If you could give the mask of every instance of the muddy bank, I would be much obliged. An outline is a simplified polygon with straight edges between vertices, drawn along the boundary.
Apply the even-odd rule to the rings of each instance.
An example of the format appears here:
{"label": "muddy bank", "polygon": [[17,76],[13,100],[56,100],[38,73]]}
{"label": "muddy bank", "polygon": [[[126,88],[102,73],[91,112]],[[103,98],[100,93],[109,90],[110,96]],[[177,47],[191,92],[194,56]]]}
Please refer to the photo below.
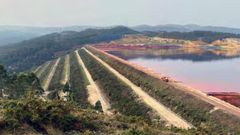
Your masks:
{"label": "muddy bank", "polygon": [[208,94],[208,95],[213,96],[217,98],[225,101],[229,103],[238,107],[240,107],[240,93],[232,92],[211,92],[209,93]]}

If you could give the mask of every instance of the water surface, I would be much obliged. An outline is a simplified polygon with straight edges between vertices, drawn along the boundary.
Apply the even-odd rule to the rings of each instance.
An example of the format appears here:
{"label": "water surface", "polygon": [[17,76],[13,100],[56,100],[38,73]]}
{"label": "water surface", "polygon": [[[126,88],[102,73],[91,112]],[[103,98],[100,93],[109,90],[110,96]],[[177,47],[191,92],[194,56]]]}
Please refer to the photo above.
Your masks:
{"label": "water surface", "polygon": [[219,56],[205,52],[200,54],[190,54],[182,53],[167,55],[160,55],[162,54],[154,55],[149,55],[149,53],[145,54],[143,51],[139,52],[135,52],[109,52],[123,58],[129,61],[145,67],[149,68],[162,75],[170,77],[178,81],[180,81],[193,87],[201,90],[205,92],[240,92],[240,57],[236,56],[236,57]]}

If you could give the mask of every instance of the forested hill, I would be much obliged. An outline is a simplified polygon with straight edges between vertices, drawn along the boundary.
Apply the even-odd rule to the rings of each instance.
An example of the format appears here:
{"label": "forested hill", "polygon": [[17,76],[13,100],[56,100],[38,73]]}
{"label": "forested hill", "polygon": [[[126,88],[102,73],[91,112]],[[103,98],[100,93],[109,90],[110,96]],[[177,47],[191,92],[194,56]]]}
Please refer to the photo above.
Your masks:
{"label": "forested hill", "polygon": [[114,28],[106,29],[90,29],[80,32],[76,32],[70,31],[59,33],[55,33],[43,36],[12,45],[12,46],[5,47],[0,48],[0,63],[8,67],[8,70],[15,71],[24,71],[41,64],[62,54],[73,49],[73,48],[80,47],[86,44],[89,44],[101,42],[107,42],[113,40],[120,39],[123,35],[128,34],[134,34],[139,33],[126,27],[125,27],[119,26]]}
{"label": "forested hill", "polygon": [[[130,34],[138,34],[140,33],[125,27],[119,26],[117,27],[101,29],[88,29],[82,32],[68,31],[57,33],[50,34],[36,38],[25,41],[15,44],[3,47],[0,47],[0,63],[7,67],[8,71],[23,71],[28,70],[41,64],[47,61],[58,57],[75,48],[79,48],[86,44],[90,44],[102,42],[108,42],[114,40],[120,39],[123,35]],[[148,36],[157,36],[165,38],[169,38],[189,40],[201,40],[210,43],[213,41],[225,38],[240,38],[240,35],[234,34],[213,32],[203,31],[195,31],[193,32],[142,32],[141,34]]]}
{"label": "forested hill", "polygon": [[205,42],[210,43],[216,40],[227,38],[240,38],[240,34],[223,33],[219,32],[203,31],[184,32],[157,32],[145,31],[144,34],[148,36],[158,36],[164,38],[170,38],[177,39],[190,40],[194,41],[197,40],[201,40]]}

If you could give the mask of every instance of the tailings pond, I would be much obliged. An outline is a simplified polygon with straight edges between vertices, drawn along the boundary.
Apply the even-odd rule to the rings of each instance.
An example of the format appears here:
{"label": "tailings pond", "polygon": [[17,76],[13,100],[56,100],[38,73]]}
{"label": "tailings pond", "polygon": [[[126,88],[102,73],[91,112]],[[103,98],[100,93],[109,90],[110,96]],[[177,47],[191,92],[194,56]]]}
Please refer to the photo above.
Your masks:
{"label": "tailings pond", "polygon": [[167,49],[168,50],[144,50],[138,51],[130,50],[112,51],[108,51],[108,52],[124,59],[131,62],[139,65],[143,67],[151,69],[155,72],[163,76],[167,76],[175,80],[191,86],[191,87],[199,89],[205,92],[240,92],[240,58],[238,54],[229,56],[230,55],[225,55],[221,54],[221,55],[211,52],[191,53],[184,51],[171,50]]}

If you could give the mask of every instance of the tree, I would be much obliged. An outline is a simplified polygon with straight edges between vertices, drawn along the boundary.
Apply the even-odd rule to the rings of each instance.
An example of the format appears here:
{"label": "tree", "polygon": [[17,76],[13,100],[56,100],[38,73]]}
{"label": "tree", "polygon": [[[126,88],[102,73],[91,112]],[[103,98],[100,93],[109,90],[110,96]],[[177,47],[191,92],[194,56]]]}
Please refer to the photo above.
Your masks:
{"label": "tree", "polygon": [[7,76],[7,72],[3,66],[1,64],[0,67],[0,90],[4,88],[3,87],[6,82]]}
{"label": "tree", "polygon": [[64,85],[63,92],[69,92],[70,90],[70,86],[68,82]]}
{"label": "tree", "polygon": [[95,103],[95,107],[94,108],[99,111],[102,112],[103,112],[101,102],[99,100]]}

